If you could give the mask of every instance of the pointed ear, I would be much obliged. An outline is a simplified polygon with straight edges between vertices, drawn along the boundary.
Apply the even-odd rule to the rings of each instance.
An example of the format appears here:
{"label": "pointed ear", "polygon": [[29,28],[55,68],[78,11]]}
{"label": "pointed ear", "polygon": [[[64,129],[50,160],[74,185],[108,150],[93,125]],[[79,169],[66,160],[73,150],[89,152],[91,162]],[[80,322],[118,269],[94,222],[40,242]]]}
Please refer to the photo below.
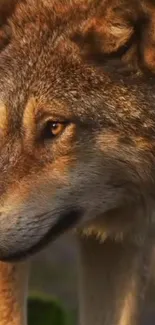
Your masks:
{"label": "pointed ear", "polygon": [[20,1],[16,0],[0,0],[0,50],[3,49],[4,46],[7,45],[11,36],[11,31],[9,27],[8,22],[9,19],[13,13],[17,4]]}
{"label": "pointed ear", "polygon": [[94,14],[89,18],[85,22],[81,27],[81,28],[75,35],[74,39],[83,50],[89,55],[97,53],[105,55],[115,53],[121,48],[126,47],[126,46],[134,33],[134,23],[137,19],[136,12],[132,13],[132,9],[125,6],[124,2],[120,1],[100,1],[101,5],[94,10]]}
{"label": "pointed ear", "polygon": [[139,1],[131,0],[107,1],[102,1],[100,6],[94,10],[94,12],[81,27],[79,31],[74,36],[74,40],[79,46],[82,54],[86,55],[88,58],[92,58],[101,63],[106,59],[111,57],[114,58],[120,58],[126,64],[137,67],[137,64],[144,68],[144,67],[153,72],[155,72],[155,4],[154,0]]}

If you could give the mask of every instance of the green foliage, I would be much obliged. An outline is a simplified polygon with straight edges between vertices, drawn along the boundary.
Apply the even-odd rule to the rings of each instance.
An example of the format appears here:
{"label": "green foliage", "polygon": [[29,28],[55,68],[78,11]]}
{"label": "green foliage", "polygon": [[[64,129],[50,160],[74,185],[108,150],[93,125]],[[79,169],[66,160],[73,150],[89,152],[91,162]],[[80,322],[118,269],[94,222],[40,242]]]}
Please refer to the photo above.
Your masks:
{"label": "green foliage", "polygon": [[72,318],[72,316],[68,315],[62,306],[58,302],[53,299],[45,297],[35,296],[31,296],[28,301],[28,325],[73,325]]}

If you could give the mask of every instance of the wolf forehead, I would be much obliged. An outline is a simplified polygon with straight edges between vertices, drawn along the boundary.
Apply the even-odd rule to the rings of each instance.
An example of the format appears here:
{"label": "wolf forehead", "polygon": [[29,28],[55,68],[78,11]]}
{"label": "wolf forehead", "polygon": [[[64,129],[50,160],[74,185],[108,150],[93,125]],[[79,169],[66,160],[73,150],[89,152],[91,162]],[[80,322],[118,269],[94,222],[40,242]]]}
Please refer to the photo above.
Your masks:
{"label": "wolf forehead", "polygon": [[[17,113],[16,118],[21,118],[26,107],[31,98],[37,99],[36,106],[50,105],[52,113],[57,113],[64,115],[71,113],[80,119],[84,119],[85,116],[91,120],[96,116],[92,104],[96,105],[98,91],[98,102],[102,101],[102,93],[100,90],[104,75],[100,76],[93,68],[83,62],[79,50],[75,44],[71,41],[69,37],[65,36],[62,30],[52,23],[53,11],[50,11],[50,20],[48,24],[47,15],[47,7],[44,13],[39,12],[37,14],[32,11],[32,16],[26,13],[25,18],[25,25],[21,23],[22,19],[17,25],[16,14],[14,18],[10,18],[10,24],[9,28],[13,28],[10,35],[9,44],[5,45],[0,54],[0,100],[9,112],[9,115]],[[60,20],[60,27],[62,22]]]}
{"label": "wolf forehead", "polygon": [[[152,101],[152,90],[154,86],[152,79],[147,78],[147,85],[143,78],[133,75],[122,78],[115,70],[115,78],[111,77],[110,71],[106,71],[108,58],[106,53],[101,66],[95,60],[93,64],[87,61],[82,55],[82,48],[77,45],[74,37],[78,31],[83,32],[88,27],[85,24],[89,17],[96,15],[98,5],[98,1],[64,1],[30,0],[17,1],[13,0],[10,8],[10,12],[6,13],[6,22],[4,17],[2,23],[2,33],[3,37],[0,41],[1,50],[0,57],[0,92],[1,100],[9,112],[8,117],[21,120],[24,111],[31,97],[37,98],[40,106],[50,106],[52,112],[67,114],[88,122],[94,121],[104,123],[104,126],[130,129],[132,124],[132,130],[141,133],[140,126],[143,126],[143,122],[149,126],[149,130],[154,127],[151,122],[152,114],[154,117],[154,101]],[[107,16],[103,17],[104,25],[108,25]],[[116,1],[111,1],[109,7],[111,8]],[[127,30],[128,22],[125,29],[125,36],[128,35]],[[102,37],[108,42],[105,32]],[[127,4],[125,0],[119,4]],[[131,25],[128,32],[130,37]],[[107,12],[108,5],[106,5],[105,12]],[[111,60],[109,66],[114,65]],[[117,34],[120,35],[117,25]],[[100,1],[101,6],[105,1]],[[136,6],[140,2],[136,1]],[[83,23],[82,31],[80,27]],[[114,43],[114,53],[116,47]],[[88,45],[88,50],[91,50]]]}

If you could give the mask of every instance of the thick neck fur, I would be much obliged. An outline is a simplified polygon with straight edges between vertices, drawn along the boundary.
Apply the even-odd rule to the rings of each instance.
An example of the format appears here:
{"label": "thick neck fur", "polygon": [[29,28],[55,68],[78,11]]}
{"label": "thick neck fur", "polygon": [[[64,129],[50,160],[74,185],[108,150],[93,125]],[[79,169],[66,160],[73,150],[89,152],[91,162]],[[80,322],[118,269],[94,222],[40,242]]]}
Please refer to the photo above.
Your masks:
{"label": "thick neck fur", "polygon": [[128,242],[117,243],[108,239],[104,244],[91,238],[92,237],[86,238],[84,237],[79,239],[80,245],[80,293],[79,297],[80,303],[80,325],[141,325],[141,317],[144,306],[146,303],[146,291],[150,277],[150,272],[153,259],[153,247],[149,244],[139,247]]}

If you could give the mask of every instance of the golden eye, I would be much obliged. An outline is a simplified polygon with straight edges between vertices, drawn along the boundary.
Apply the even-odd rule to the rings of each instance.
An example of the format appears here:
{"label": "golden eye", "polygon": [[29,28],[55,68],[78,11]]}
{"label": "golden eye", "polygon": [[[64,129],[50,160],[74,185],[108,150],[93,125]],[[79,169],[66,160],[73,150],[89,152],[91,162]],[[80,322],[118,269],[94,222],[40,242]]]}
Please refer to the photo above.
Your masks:
{"label": "golden eye", "polygon": [[56,122],[48,121],[45,127],[43,134],[44,139],[51,139],[51,138],[59,136],[63,131],[65,128],[65,126],[66,124],[62,122]]}
{"label": "golden eye", "polygon": [[65,126],[63,123],[57,122],[52,122],[51,125],[51,132],[53,136],[57,136],[58,135],[64,130]]}

